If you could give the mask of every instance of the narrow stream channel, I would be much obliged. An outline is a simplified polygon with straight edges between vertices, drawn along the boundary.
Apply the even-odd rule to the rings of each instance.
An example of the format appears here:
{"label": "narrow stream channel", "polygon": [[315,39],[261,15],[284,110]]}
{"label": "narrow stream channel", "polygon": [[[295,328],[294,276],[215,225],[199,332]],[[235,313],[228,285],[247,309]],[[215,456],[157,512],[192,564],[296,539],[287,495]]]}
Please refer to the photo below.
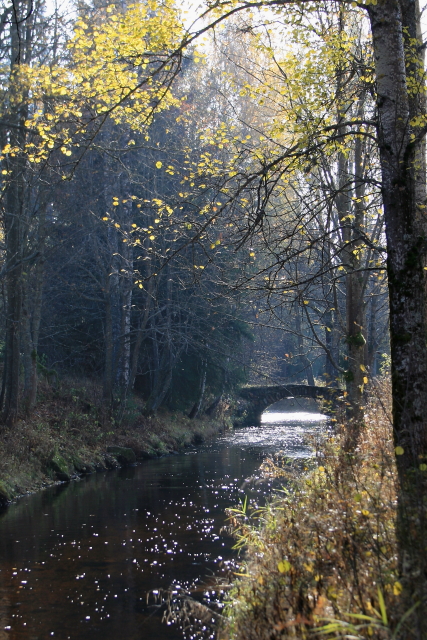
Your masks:
{"label": "narrow stream channel", "polygon": [[151,590],[168,587],[173,583],[203,585],[222,566],[233,561],[232,538],[220,532],[225,520],[224,509],[235,504],[248,492],[263,493],[268,489],[265,484],[250,485],[245,481],[255,474],[264,457],[280,450],[290,457],[308,457],[311,451],[304,443],[304,434],[320,432],[324,427],[323,415],[312,413],[265,413],[261,427],[249,427],[231,432],[196,450],[147,462],[117,471],[94,475],[73,483],[61,485],[21,499],[0,515],[0,640],[90,640],[142,640],[182,640],[179,629],[161,624],[161,614],[152,602],[147,604],[146,594]]}

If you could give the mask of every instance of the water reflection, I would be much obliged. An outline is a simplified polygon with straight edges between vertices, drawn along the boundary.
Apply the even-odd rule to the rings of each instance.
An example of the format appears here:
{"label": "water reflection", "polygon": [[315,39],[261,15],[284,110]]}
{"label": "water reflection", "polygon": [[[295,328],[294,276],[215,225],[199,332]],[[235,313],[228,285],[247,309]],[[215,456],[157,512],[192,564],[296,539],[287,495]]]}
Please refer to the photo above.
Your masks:
{"label": "water reflection", "polygon": [[150,461],[135,467],[92,476],[70,485],[62,485],[22,499],[0,516],[0,640],[45,640],[52,637],[62,640],[116,640],[121,637],[131,640],[147,636],[160,640],[178,640],[181,636],[178,629],[161,625],[159,611],[153,603],[147,604],[146,595],[151,589],[166,588],[173,583],[203,585],[218,568],[233,562],[232,540],[220,531],[224,523],[224,510],[249,492],[257,496],[269,489],[263,484],[249,487],[245,481],[255,473],[265,455],[281,449],[294,458],[309,455],[311,450],[304,443],[304,434],[321,432],[323,423],[319,418],[306,420],[289,418],[276,423],[270,413],[260,427],[237,430],[198,450],[181,455]]}

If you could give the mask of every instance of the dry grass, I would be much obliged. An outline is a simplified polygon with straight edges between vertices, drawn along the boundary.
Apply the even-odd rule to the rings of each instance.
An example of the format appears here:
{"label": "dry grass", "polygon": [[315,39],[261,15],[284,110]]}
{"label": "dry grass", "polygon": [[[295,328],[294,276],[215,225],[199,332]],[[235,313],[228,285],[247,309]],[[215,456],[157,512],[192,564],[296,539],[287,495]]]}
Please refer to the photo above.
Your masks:
{"label": "dry grass", "polygon": [[275,640],[289,638],[391,638],[402,613],[399,609],[400,584],[397,578],[397,563],[395,533],[396,499],[396,475],[390,423],[385,412],[390,405],[390,393],[384,383],[379,390],[381,401],[373,399],[369,406],[359,448],[351,457],[342,454],[340,444],[342,437],[339,433],[322,446],[314,468],[296,481],[289,481],[289,467],[268,461],[264,464],[264,473],[286,478],[287,492],[274,499],[268,507],[250,514],[247,510],[230,510],[231,521],[238,543],[246,548],[246,560],[241,570],[243,574],[232,587],[225,610],[226,617],[218,634],[219,640]]}

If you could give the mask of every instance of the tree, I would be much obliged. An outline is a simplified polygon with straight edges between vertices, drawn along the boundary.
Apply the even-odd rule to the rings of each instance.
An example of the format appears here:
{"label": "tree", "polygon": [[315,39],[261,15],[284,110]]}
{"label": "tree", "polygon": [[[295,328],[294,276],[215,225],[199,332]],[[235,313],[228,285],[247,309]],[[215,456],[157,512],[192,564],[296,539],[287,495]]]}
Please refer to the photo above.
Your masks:
{"label": "tree", "polygon": [[[376,80],[375,91],[377,140],[381,173],[381,187],[387,243],[387,266],[389,291],[394,433],[400,486],[398,534],[402,577],[405,589],[405,601],[408,608],[416,601],[421,602],[417,616],[417,631],[419,639],[426,636],[427,619],[424,614],[427,597],[426,509],[427,481],[426,473],[427,439],[427,382],[426,225],[425,221],[426,199],[425,144],[426,125],[424,77],[424,46],[421,36],[419,3],[411,0],[381,0],[363,5],[370,23]],[[327,141],[343,139],[342,122],[330,125],[320,122],[304,134],[295,130],[282,151],[252,173],[252,184],[262,175],[262,185],[280,164],[289,166],[296,156],[309,158]],[[304,6],[281,0],[268,0],[260,3],[239,3],[217,2],[209,10],[215,14],[211,27],[239,12],[261,6],[275,9],[282,17],[292,13],[291,6],[297,6],[300,15],[304,13]],[[355,122],[349,122],[345,138],[354,135]],[[302,25],[291,16],[291,27]],[[316,3],[307,5],[308,12]]]}
{"label": "tree", "polygon": [[[45,17],[44,3],[18,2],[4,9],[1,25],[2,51],[8,57],[9,71],[3,79],[6,90],[2,96],[2,150],[0,158],[5,182],[2,197],[3,217],[5,234],[6,326],[4,373],[0,401],[3,423],[13,427],[18,417],[21,350],[25,369],[25,404],[28,411],[34,406],[37,379],[36,371],[42,283],[46,236],[46,208],[53,189],[52,182],[71,174],[93,142],[105,122],[126,122],[141,130],[149,124],[156,112],[176,104],[168,86],[181,64],[170,56],[170,49],[175,49],[181,38],[182,30],[174,5],[165,3],[154,12],[141,4],[117,11],[112,6],[97,10],[90,25],[78,18],[72,38],[66,31],[59,35],[57,11],[50,23]],[[105,22],[100,24],[100,12]],[[123,349],[129,346],[125,339]]]}

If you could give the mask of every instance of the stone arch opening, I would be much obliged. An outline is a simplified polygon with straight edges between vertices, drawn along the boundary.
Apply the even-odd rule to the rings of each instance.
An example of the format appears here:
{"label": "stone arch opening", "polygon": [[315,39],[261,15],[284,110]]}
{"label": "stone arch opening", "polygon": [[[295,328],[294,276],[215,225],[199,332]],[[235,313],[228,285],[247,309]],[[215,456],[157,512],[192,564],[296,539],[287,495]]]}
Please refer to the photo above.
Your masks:
{"label": "stone arch opening", "polygon": [[315,401],[322,398],[336,404],[342,391],[336,388],[320,387],[305,385],[269,385],[267,386],[247,386],[242,388],[239,393],[239,397],[243,400],[243,405],[240,410],[241,414],[240,423],[247,424],[260,425],[262,415],[267,408],[280,401],[285,400],[292,400],[297,401],[304,398]]}
{"label": "stone arch opening", "polygon": [[268,413],[296,413],[300,412],[307,413],[319,413],[319,403],[318,399],[292,396],[287,398],[284,398],[268,406],[264,409],[263,414]]}

